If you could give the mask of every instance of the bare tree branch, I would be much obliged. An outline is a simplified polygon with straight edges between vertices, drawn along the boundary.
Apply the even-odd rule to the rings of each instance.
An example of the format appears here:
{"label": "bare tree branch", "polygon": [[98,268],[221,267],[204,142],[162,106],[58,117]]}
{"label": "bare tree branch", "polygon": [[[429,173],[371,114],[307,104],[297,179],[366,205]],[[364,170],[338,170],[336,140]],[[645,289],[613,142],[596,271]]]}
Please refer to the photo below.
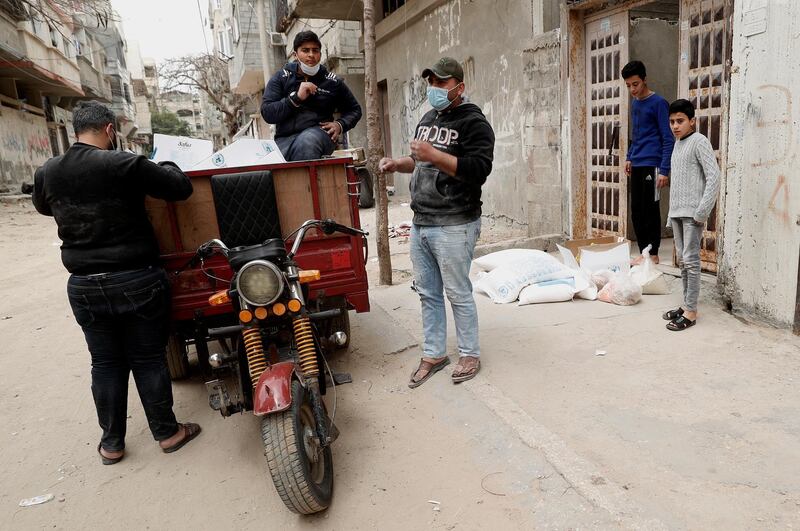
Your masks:
{"label": "bare tree branch", "polygon": [[159,77],[163,90],[201,91],[205,93],[213,105],[220,110],[229,137],[233,136],[240,127],[239,118],[240,113],[250,101],[250,97],[233,93],[230,87],[226,63],[216,56],[205,54],[188,56],[167,60],[159,66]]}

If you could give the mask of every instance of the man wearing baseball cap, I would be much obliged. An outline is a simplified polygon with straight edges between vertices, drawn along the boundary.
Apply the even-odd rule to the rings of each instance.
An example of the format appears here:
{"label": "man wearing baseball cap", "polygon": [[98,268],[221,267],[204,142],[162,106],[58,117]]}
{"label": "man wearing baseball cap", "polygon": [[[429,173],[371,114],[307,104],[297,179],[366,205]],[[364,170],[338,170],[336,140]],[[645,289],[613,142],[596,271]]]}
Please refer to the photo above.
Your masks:
{"label": "man wearing baseball cap", "polygon": [[477,310],[469,277],[470,266],[481,225],[481,188],[491,172],[495,139],[493,130],[478,106],[466,100],[463,69],[454,58],[443,57],[432,66],[423,70],[422,75],[429,83],[427,94],[432,109],[421,118],[410,146],[410,155],[396,159],[385,158],[380,161],[380,171],[411,173],[411,207],[414,213],[411,237],[411,255],[414,271],[415,288],[420,295],[424,336],[423,355],[417,368],[412,372],[408,385],[412,388],[418,387],[450,362],[446,349],[446,320],[444,292],[450,302],[456,327],[459,360],[452,374],[452,382],[457,383],[473,378],[480,369],[480,356]]}
{"label": "man wearing baseball cap", "polygon": [[[297,60],[287,64],[269,80],[262,97],[261,114],[267,123],[276,124],[275,140],[284,157],[289,161],[318,159],[333,152],[336,144],[343,136],[345,132],[353,128],[361,118],[362,112],[360,105],[342,79],[331,73],[321,64],[321,41],[313,31],[302,31],[294,38],[294,52]],[[334,114],[337,110],[341,115],[334,120]]]}

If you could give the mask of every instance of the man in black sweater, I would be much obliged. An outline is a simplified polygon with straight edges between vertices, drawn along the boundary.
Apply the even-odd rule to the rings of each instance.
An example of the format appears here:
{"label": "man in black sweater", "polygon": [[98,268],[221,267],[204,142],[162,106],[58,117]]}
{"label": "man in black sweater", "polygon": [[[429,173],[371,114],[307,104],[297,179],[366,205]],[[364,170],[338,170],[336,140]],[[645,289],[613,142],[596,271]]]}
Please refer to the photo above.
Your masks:
{"label": "man in black sweater", "polygon": [[113,464],[123,459],[126,433],[128,378],[132,372],[152,434],[166,453],[174,452],[201,432],[198,424],[177,422],[172,409],[173,397],[165,356],[169,324],[169,285],[165,271],[160,266],[158,245],[144,206],[145,195],[168,200],[185,200],[192,194],[192,184],[178,167],[168,162],[157,165],[144,157],[116,150],[115,116],[108,108],[97,102],[84,102],[74,108],[73,123],[77,140],[64,155],[50,159],[34,173],[33,202],[38,212],[55,218],[60,239],[62,262],[70,274],[67,291],[74,316],[83,330],[92,361],[92,390],[102,435],[98,450],[103,464]]}
{"label": "man in black sweater", "polygon": [[455,59],[443,57],[433,67],[423,70],[422,77],[428,80],[428,100],[433,109],[424,115],[417,127],[409,156],[397,159],[384,158],[380,162],[380,171],[413,173],[410,184],[411,205],[414,215],[410,244],[416,289],[421,299],[424,339],[423,356],[418,367],[411,375],[409,387],[416,388],[449,363],[446,350],[446,318],[443,289],[451,303],[457,334],[459,361],[452,374],[452,382],[457,383],[473,378],[480,369],[480,351],[478,337],[478,318],[469,275],[474,248],[480,233],[481,219],[481,188],[491,172],[495,139],[493,130],[478,106],[466,101],[462,67]]}
{"label": "man in black sweater", "polygon": [[[329,72],[321,64],[321,42],[313,31],[301,31],[294,39],[294,50],[297,60],[287,64],[269,80],[262,97],[261,114],[267,123],[276,124],[275,140],[286,161],[313,160],[332,153],[343,134],[355,126],[362,116],[360,105],[342,79]],[[333,115],[336,110],[341,116],[334,120]]]}

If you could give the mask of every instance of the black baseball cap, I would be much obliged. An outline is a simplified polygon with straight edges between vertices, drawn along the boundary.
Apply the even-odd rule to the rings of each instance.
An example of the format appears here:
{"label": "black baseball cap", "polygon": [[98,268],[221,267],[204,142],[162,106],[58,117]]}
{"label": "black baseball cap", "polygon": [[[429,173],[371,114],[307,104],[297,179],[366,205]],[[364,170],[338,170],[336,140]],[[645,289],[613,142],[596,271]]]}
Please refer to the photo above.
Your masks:
{"label": "black baseball cap", "polygon": [[426,79],[433,75],[441,79],[448,79],[452,77],[460,81],[464,80],[463,70],[459,62],[450,57],[442,57],[432,67],[424,69],[421,76]]}

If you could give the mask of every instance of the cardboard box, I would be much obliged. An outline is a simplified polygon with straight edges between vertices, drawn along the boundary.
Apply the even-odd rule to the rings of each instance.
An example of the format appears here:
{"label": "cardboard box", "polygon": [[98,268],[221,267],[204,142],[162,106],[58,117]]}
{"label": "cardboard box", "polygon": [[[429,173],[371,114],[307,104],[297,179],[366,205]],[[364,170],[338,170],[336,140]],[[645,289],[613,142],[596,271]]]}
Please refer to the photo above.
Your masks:
{"label": "cardboard box", "polygon": [[154,134],[153,141],[154,149],[151,158],[152,162],[171,161],[178,165],[180,169],[185,171],[191,169],[200,161],[213,155],[213,141],[186,137],[174,136],[159,134]]}
{"label": "cardboard box", "polygon": [[220,168],[274,164],[285,163],[286,161],[274,140],[266,140],[247,138],[240,138],[221,150],[196,163],[190,170],[203,170]]}
{"label": "cardboard box", "polygon": [[593,251],[602,251],[611,249],[622,243],[626,243],[627,239],[620,236],[609,236],[605,237],[570,240],[565,242],[563,246],[570,250],[578,261],[580,257],[580,249],[591,246]]}

